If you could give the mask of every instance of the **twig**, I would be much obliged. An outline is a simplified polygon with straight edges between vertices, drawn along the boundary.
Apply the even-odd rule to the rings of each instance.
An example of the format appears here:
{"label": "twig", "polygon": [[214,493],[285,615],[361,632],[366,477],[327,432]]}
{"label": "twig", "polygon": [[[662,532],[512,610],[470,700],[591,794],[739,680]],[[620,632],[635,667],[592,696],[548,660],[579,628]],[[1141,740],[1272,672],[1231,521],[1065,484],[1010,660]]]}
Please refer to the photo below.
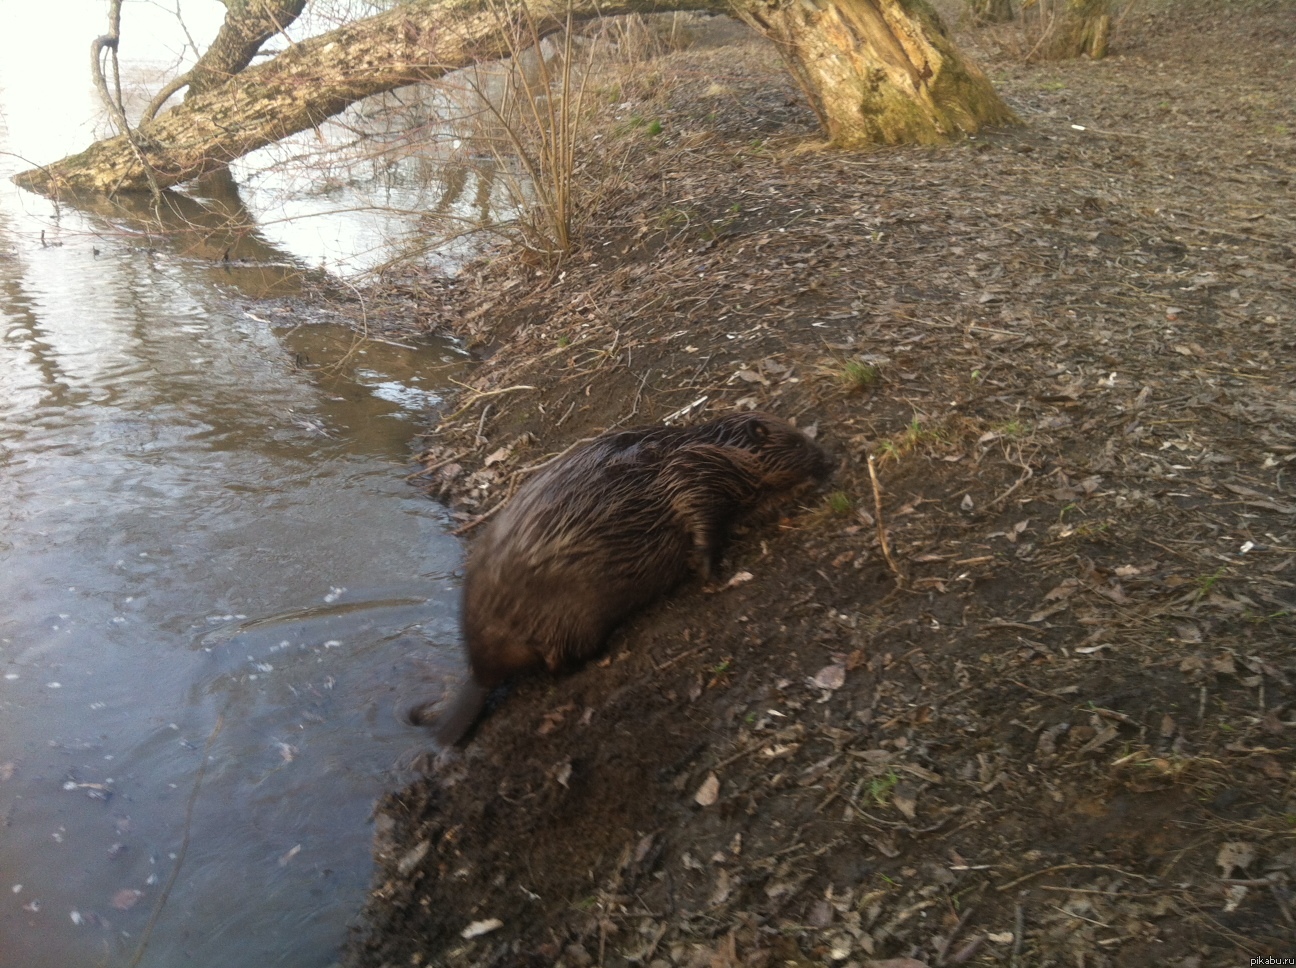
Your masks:
{"label": "twig", "polygon": [[886,534],[881,497],[881,489],[875,467],[875,458],[870,453],[867,463],[873,490],[878,538],[884,557],[898,584],[903,586],[906,580],[892,556]]}
{"label": "twig", "polygon": [[407,481],[416,479],[432,473],[453,462],[461,459],[469,453],[471,449],[466,449],[456,453],[433,464],[426,466],[421,470],[408,475],[403,479]]}
{"label": "twig", "polygon": [[560,427],[563,425],[573,412],[576,405],[577,401],[573,399],[567,410],[564,414],[555,424],[555,428]]}
{"label": "twig", "polygon": [[1010,961],[1010,968],[1018,968],[1024,940],[1024,909],[1020,895],[1015,905],[1013,946]]}
{"label": "twig", "polygon": [[[92,43],[92,77],[101,96],[141,166],[148,182],[155,204],[161,204],[161,189],[156,180],[153,169],[145,157],[139,142],[126,117],[121,95],[120,74],[117,56],[120,40],[120,25],[122,0],[111,0],[108,13],[109,27],[108,33],[97,38]],[[116,99],[110,93],[101,60],[101,54],[105,49],[110,52],[117,91]]]}
{"label": "twig", "polygon": [[506,502],[501,501],[485,513],[481,514],[455,529],[449,533],[453,536],[461,536],[474,529],[487,521],[503,507]]}
{"label": "twig", "polygon": [[173,95],[180,89],[189,85],[191,72],[187,72],[175,78],[163,87],[150,101],[141,115],[141,121],[150,121],[154,119],[158,111],[166,102]]}
{"label": "twig", "polygon": [[710,643],[704,643],[693,648],[680,653],[655,667],[655,672],[659,672],[680,661],[698,652],[707,647]]}
{"label": "twig", "polygon": [[536,387],[528,385],[517,385],[489,391],[480,391],[450,416],[441,421],[442,425],[452,421],[477,403],[484,399],[506,393],[528,390],[535,390]]}
{"label": "twig", "polygon": [[1063,864],[1039,870],[1022,876],[1004,885],[998,887],[997,890],[1001,892],[1009,890],[1035,877],[1067,870],[1106,870],[1115,872],[1127,877],[1133,877],[1148,883],[1151,879],[1111,865],[1093,864]]}
{"label": "twig", "polygon": [[965,911],[938,950],[935,959],[935,965],[940,968],[945,965],[949,950],[958,936],[978,907],[978,902],[973,902]]}
{"label": "twig", "polygon": [[1002,494],[985,505],[983,510],[987,511],[992,509],[1003,502],[1017,490],[1020,486],[1033,477],[1033,470],[1027,465],[1019,465],[1018,466],[1025,472],[1017,481]]}

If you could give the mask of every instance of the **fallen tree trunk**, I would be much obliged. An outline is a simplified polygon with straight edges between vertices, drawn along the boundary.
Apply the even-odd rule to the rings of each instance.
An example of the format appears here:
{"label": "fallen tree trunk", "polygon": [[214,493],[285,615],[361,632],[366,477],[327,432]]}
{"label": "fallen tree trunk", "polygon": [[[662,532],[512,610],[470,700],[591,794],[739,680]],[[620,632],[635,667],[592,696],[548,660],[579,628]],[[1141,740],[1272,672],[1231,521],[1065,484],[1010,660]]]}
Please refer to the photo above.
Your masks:
{"label": "fallen tree trunk", "polygon": [[131,134],[97,142],[79,154],[14,177],[20,186],[47,194],[133,192],[173,186],[215,170],[252,151],[319,124],[364,97],[434,78],[474,63],[507,57],[523,16],[531,18],[541,36],[560,30],[567,22],[617,14],[685,10],[738,14],[777,43],[831,137],[841,144],[931,142],[1014,118],[979,69],[961,58],[924,0],[735,0],[732,8],[727,0],[538,0],[505,9],[495,0],[418,0],[294,45],[271,60],[243,70],[221,85],[190,97],[160,117],[142,122]]}
{"label": "fallen tree trunk", "polygon": [[[501,23],[488,0],[420,0],[293,45],[271,60],[245,69],[224,84],[189,98],[159,117],[136,127],[134,138],[159,187],[165,188],[199,177],[257,149],[317,125],[365,97],[435,78],[477,62],[501,59],[509,55],[508,26]],[[51,165],[21,173],[13,179],[20,186],[47,194],[149,191],[148,179],[127,137],[118,135]],[[590,0],[575,0],[576,19],[592,19],[602,13],[655,12],[662,8],[653,0],[624,0],[596,7]],[[565,0],[539,0],[528,7],[544,34],[555,32],[567,22]],[[676,0],[668,9],[718,9],[723,0]]]}

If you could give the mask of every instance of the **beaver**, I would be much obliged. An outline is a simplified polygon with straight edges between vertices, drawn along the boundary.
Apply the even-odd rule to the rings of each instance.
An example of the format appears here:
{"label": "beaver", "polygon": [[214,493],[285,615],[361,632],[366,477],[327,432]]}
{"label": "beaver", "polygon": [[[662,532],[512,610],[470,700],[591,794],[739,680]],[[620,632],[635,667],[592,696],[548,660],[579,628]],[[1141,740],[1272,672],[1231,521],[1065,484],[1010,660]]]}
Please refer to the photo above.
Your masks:
{"label": "beaver", "polygon": [[773,415],[750,411],[687,428],[655,427],[609,432],[552,461],[526,483],[490,523],[470,551],[463,588],[461,624],[471,675],[443,713],[432,714],[432,703],[413,708],[406,716],[414,725],[433,726],[433,736],[443,749],[455,745],[476,721],[491,690],[519,674],[544,666],[553,672],[587,660],[599,652],[613,628],[629,615],[673,588],[693,570],[708,581],[716,572],[729,530],[736,521],[768,507],[810,481],[827,477],[829,458],[806,434]]}

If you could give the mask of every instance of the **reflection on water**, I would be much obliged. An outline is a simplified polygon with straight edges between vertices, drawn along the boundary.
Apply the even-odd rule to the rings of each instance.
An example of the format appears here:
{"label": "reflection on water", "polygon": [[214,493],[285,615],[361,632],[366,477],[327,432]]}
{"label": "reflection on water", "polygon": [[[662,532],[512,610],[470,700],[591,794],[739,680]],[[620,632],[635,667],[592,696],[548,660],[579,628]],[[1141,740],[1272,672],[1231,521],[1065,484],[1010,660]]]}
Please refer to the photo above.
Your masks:
{"label": "reflection on water", "polygon": [[[0,963],[6,966],[131,965],[145,940],[141,965],[328,966],[368,884],[370,803],[393,784],[392,766],[418,749],[419,737],[393,719],[407,681],[457,665],[454,572],[460,548],[444,534],[442,512],[401,480],[411,440],[464,358],[453,345],[354,344],[350,331],[304,324],[290,299],[321,260],[333,266],[377,243],[343,218],[332,223],[330,249],[299,243],[294,223],[265,223],[265,193],[217,176],[147,212],[104,200],[57,207],[8,183],[25,158],[43,162],[85,145],[98,113],[84,68],[87,41],[102,29],[99,5],[56,0],[8,7],[0,42],[0,814]],[[449,173],[440,184],[467,206],[483,204],[473,178]],[[342,189],[342,208],[388,187],[359,181]],[[161,7],[128,4],[123,27],[126,56],[134,18]]]}

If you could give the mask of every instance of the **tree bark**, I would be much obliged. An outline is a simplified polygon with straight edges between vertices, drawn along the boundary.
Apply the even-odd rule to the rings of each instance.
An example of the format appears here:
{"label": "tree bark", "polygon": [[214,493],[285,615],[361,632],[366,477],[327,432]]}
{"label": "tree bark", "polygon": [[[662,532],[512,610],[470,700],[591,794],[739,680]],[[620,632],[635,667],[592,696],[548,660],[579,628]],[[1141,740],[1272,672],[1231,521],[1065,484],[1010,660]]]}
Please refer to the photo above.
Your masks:
{"label": "tree bark", "polygon": [[267,41],[293,23],[305,8],[306,0],[224,0],[228,11],[221,28],[212,44],[188,73],[188,89],[186,99],[214,90],[245,69]]}
{"label": "tree bark", "polygon": [[142,120],[151,120],[168,100],[179,90],[187,88],[186,99],[219,87],[246,68],[267,41],[293,23],[305,8],[306,0],[223,0],[227,8],[227,13],[216,38],[189,71],[166,84],[152,99],[143,112]]}
{"label": "tree bark", "polygon": [[973,20],[976,24],[1005,23],[1014,19],[1015,13],[1011,0],[967,0],[967,5]]}
{"label": "tree bark", "polygon": [[[14,177],[20,186],[48,194],[148,191],[150,175],[163,188],[191,180],[296,132],[312,128],[364,97],[440,76],[473,63],[508,57],[511,24],[501,22],[502,10],[495,0],[415,0],[295,45],[269,61],[246,68],[216,88],[192,96],[156,119],[142,123],[134,132],[135,148],[122,136],[98,142],[79,154]],[[932,143],[988,125],[1016,120],[981,72],[959,55],[925,0],[735,0],[738,14],[777,43],[833,140],[846,146],[867,143]],[[574,20],[628,13],[686,9],[733,13],[728,0],[570,0]],[[527,12],[544,36],[566,24],[569,0],[529,0]]]}
{"label": "tree bark", "polygon": [[1094,59],[1102,58],[1107,54],[1112,18],[1112,0],[1041,0],[1036,6],[1038,15],[1045,24],[1046,33],[1030,59],[1056,60],[1087,56]]}
{"label": "tree bark", "polygon": [[934,10],[923,0],[743,0],[737,13],[780,46],[788,63],[834,142],[842,145],[935,143],[994,124],[1013,123],[1016,119],[977,66],[960,56]]}

